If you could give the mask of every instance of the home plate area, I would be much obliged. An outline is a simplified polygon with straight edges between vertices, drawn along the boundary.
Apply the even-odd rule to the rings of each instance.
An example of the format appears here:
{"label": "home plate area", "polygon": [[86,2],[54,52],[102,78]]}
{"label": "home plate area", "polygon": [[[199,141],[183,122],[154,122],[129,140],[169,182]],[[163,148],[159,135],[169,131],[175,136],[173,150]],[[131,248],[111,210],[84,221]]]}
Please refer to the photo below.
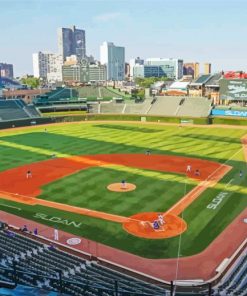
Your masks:
{"label": "home plate area", "polygon": [[[128,221],[123,224],[123,228],[129,233],[136,236],[144,238],[153,239],[162,239],[176,236],[182,233],[187,229],[187,225],[185,221],[179,217],[172,214],[168,214],[162,215],[164,220],[164,224],[162,225],[158,222],[160,214],[156,212],[147,212],[145,213],[139,213],[134,215],[130,217]],[[157,221],[158,225],[157,230],[155,225]]]}

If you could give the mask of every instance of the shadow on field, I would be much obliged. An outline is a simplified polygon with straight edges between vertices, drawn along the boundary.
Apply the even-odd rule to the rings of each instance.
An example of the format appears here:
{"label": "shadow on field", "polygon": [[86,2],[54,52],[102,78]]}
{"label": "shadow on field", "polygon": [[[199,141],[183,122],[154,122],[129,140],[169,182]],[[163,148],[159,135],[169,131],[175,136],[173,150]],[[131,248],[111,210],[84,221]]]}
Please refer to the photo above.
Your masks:
{"label": "shadow on field", "polygon": [[[7,154],[5,168],[21,165],[23,163],[28,163],[47,159],[51,157],[53,153],[61,153],[71,155],[85,155],[108,154],[144,154],[148,148],[151,150],[151,154],[182,156],[194,158],[205,159],[221,163],[225,163],[228,159],[221,157],[217,157],[208,151],[207,155],[202,156],[201,152],[205,150],[205,147],[201,147],[198,144],[198,149],[191,154],[190,147],[193,147],[193,142],[189,140],[190,134],[182,135],[174,137],[174,141],[164,142],[164,146],[161,149],[153,147],[151,143],[146,143],[145,138],[138,143],[138,146],[125,143],[115,143],[110,140],[98,140],[86,138],[85,137],[81,138],[70,135],[62,135],[54,133],[47,131],[49,132],[35,132],[10,136],[1,137],[1,140],[10,143],[15,143],[18,145],[24,145],[24,147],[9,147],[5,149]],[[242,170],[244,175],[247,175],[247,167],[245,162],[241,161],[232,160],[226,163],[234,167],[235,172]],[[202,144],[204,139],[208,140],[213,138],[215,141],[219,141],[223,138],[217,136],[207,137],[200,135],[191,134],[192,138],[198,139],[202,141]],[[19,163],[11,163],[17,158],[16,155],[23,155],[27,156]],[[33,147],[47,150],[51,154],[43,153],[42,150],[32,151]],[[174,151],[179,147],[179,152]],[[185,153],[190,150],[189,154]],[[21,154],[17,154],[19,150]],[[181,141],[177,138],[180,137]],[[26,153],[25,155],[22,151]]]}
{"label": "shadow on field", "polygon": [[183,138],[189,138],[199,140],[213,141],[220,142],[230,143],[234,143],[238,144],[241,143],[241,139],[235,139],[230,137],[226,137],[222,136],[223,137],[212,135],[208,135],[196,134],[192,134],[188,133],[187,134],[179,135],[176,136]]}
{"label": "shadow on field", "polygon": [[120,125],[102,124],[96,125],[93,126],[97,128],[99,127],[100,128],[112,129],[124,131],[140,132],[143,133],[157,133],[165,130],[160,130],[148,128],[139,127],[127,126]]}

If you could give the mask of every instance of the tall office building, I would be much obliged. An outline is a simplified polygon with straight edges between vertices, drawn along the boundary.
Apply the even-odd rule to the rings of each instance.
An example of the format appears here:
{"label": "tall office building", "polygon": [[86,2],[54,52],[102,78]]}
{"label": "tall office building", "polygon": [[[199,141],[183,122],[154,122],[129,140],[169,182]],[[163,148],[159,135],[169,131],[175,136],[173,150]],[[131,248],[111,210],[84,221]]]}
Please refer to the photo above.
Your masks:
{"label": "tall office building", "polygon": [[0,63],[0,77],[14,78],[12,77],[14,77],[13,70],[13,65],[11,64],[4,63]]}
{"label": "tall office building", "polygon": [[133,78],[133,74],[135,74],[133,72],[135,64],[136,65],[142,65],[144,64],[144,60],[139,57],[136,58],[132,59],[131,59],[129,63],[130,67],[130,78]]}
{"label": "tall office building", "polygon": [[77,56],[79,60],[84,59],[86,56],[86,47],[85,34],[85,30],[78,29],[74,26],[71,28],[59,28],[58,31],[58,43],[59,53],[62,55],[64,62],[68,56],[75,55]]}
{"label": "tall office building", "polygon": [[125,77],[125,48],[123,47],[116,46],[111,42],[104,42],[100,47],[100,61],[102,65],[106,65],[107,69],[107,80],[119,81],[123,81]]}
{"label": "tall office building", "polygon": [[167,77],[178,79],[182,78],[183,74],[183,60],[179,59],[167,58],[149,58],[145,60],[145,65],[150,66],[158,66],[162,68],[163,70],[167,75]]}
{"label": "tall office building", "polygon": [[102,82],[106,80],[106,66],[98,63],[96,64],[90,64],[86,59],[79,62],[76,61],[71,59],[67,58],[67,60],[62,67],[63,81],[66,82],[86,82],[84,83],[93,82]]}
{"label": "tall office building", "polygon": [[183,60],[177,59],[154,58],[153,58],[148,58],[144,63],[144,65],[136,64],[133,69],[133,76],[134,78],[139,77],[165,77],[163,76],[173,79],[178,79],[182,78],[183,74]]}
{"label": "tall office building", "polygon": [[62,81],[62,68],[63,60],[61,55],[48,52],[39,52],[33,54],[33,71],[34,77],[41,78],[47,80],[49,82]]}
{"label": "tall office building", "polygon": [[211,63],[205,63],[204,66],[204,74],[211,74]]}

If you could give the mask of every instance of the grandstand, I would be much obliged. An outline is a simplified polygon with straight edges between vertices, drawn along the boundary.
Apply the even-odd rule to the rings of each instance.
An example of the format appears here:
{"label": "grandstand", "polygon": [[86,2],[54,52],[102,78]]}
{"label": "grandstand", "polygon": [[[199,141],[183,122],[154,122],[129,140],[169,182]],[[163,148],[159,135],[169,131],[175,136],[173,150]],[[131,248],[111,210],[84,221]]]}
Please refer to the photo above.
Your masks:
{"label": "grandstand", "polygon": [[59,87],[57,88],[39,96],[38,95],[36,99],[34,99],[34,102],[37,106],[42,105],[46,105],[53,104],[57,102],[65,102],[65,103],[72,100],[77,100],[78,96],[78,93],[76,89],[60,87]]}
{"label": "grandstand", "polygon": [[166,295],[166,290],[158,285],[148,283],[101,265],[95,261],[90,261],[62,251],[51,245],[44,244],[24,235],[19,232],[15,232],[8,230],[0,230],[0,283],[10,284],[14,282],[21,285],[37,287],[46,290],[62,292],[66,295],[89,295],[87,296],[102,295],[108,296],[115,295],[153,295],[157,296]]}
{"label": "grandstand", "polygon": [[25,104],[22,100],[17,99],[11,100],[6,100],[0,99],[0,121],[11,120],[21,119],[30,118],[35,118],[40,117],[40,114],[33,105],[29,105]]}
{"label": "grandstand", "polygon": [[233,295],[246,296],[247,294],[247,250],[245,250],[245,252],[235,263],[230,273],[226,274],[226,275],[215,288],[214,290],[214,294],[212,295]]}
{"label": "grandstand", "polygon": [[[79,97],[83,98],[87,98],[88,100],[92,99],[103,98],[108,98],[108,99],[118,96],[117,92],[118,91],[114,92],[110,90],[105,87],[91,86],[83,86],[85,87],[78,88]],[[119,97],[121,97],[121,93],[119,93]]]}

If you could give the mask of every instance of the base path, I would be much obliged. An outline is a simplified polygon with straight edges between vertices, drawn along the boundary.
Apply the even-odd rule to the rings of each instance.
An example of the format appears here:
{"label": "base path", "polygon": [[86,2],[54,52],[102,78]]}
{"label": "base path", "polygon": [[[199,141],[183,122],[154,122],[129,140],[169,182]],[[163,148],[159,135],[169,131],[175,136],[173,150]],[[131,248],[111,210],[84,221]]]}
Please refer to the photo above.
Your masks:
{"label": "base path", "polygon": [[[6,199],[30,205],[40,205],[79,214],[112,221],[118,223],[122,223],[125,230],[134,235],[147,238],[164,238],[178,235],[187,229],[186,223],[177,216],[196,199],[205,190],[209,187],[215,185],[231,168],[231,167],[210,161],[179,156],[163,155],[123,154],[113,154],[109,155],[101,155],[75,156],[68,158],[60,158],[43,161],[26,165],[8,170],[0,173],[0,198]],[[195,178],[202,182],[176,204],[164,215],[165,220],[169,221],[166,227],[160,228],[158,232],[144,224],[140,224],[140,220],[152,222],[157,214],[150,213],[138,214],[128,218],[121,216],[63,204],[37,198],[41,191],[41,187],[54,181],[77,172],[83,169],[99,166],[111,166],[116,165],[167,172],[176,173],[186,175],[186,169],[188,164],[192,166],[192,171],[187,174],[188,177]],[[26,178],[27,171],[32,171],[32,178]],[[200,176],[195,176],[195,170],[200,168]]]}

